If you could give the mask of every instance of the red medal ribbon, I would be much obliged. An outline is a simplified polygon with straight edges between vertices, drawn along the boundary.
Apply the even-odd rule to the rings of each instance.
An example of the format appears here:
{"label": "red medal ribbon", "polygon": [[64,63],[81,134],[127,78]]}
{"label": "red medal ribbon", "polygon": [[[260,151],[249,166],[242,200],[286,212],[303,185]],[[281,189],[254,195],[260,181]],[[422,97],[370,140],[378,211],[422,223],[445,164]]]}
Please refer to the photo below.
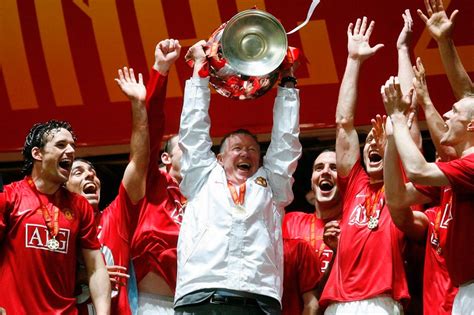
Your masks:
{"label": "red medal ribbon", "polygon": [[52,205],[53,211],[53,218],[52,218],[47,206],[44,204],[34,183],[32,179],[33,178],[28,178],[27,181],[30,187],[35,194],[38,199],[40,203],[40,206],[45,223],[52,238],[55,238],[59,231],[59,210],[57,206]]}
{"label": "red medal ribbon", "polygon": [[237,194],[237,192],[233,184],[228,181],[227,184],[231,194],[233,200],[236,205],[243,205],[245,200],[246,187],[246,183],[245,182],[239,186],[239,194]]}
{"label": "red medal ribbon", "polygon": [[371,193],[367,195],[365,201],[364,200],[364,205],[366,213],[366,217],[369,218],[375,213],[377,206],[378,203],[380,199],[381,194],[385,193],[384,192],[384,186],[382,186],[375,194]]}

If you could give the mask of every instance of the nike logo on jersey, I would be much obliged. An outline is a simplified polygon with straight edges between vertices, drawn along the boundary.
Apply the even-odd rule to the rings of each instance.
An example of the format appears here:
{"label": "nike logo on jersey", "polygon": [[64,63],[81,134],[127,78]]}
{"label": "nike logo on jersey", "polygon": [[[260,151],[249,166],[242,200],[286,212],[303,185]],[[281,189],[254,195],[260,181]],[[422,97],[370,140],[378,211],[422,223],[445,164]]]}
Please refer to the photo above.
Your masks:
{"label": "nike logo on jersey", "polygon": [[26,213],[32,210],[32,208],[27,208],[29,209],[21,210],[22,211],[17,211],[17,213],[20,217],[21,216]]}

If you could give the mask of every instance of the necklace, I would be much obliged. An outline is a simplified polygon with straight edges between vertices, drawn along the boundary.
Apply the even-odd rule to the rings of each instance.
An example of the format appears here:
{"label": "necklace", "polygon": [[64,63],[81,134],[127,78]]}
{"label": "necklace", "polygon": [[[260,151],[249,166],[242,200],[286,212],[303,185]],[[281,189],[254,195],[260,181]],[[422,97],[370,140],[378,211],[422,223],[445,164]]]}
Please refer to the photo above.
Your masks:
{"label": "necklace", "polygon": [[31,177],[27,179],[27,181],[30,187],[35,194],[39,201],[42,214],[50,236],[46,243],[47,248],[52,251],[59,250],[60,244],[56,237],[59,231],[59,208],[53,205],[52,204],[53,214],[52,216],[47,206],[43,202],[35,185]]}

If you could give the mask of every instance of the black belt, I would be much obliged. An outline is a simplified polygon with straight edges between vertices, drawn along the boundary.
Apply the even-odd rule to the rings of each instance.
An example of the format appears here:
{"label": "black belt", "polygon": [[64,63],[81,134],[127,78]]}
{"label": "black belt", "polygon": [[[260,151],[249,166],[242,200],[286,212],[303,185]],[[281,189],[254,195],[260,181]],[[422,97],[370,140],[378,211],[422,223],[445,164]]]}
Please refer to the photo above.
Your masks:
{"label": "black belt", "polygon": [[254,298],[243,297],[235,296],[219,293],[214,293],[211,297],[209,301],[210,304],[223,304],[228,305],[249,306],[259,306],[257,300]]}

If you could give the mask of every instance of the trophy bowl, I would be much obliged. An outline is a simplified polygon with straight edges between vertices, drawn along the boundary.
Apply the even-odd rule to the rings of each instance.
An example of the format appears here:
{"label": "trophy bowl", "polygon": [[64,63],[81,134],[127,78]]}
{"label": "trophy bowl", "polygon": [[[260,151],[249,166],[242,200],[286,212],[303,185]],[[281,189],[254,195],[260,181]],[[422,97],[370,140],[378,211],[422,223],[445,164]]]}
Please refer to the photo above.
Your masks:
{"label": "trophy bowl", "polygon": [[288,45],[286,33],[280,22],[273,16],[267,12],[255,9],[250,9],[239,13],[226,23],[222,24],[211,36],[208,42],[210,49],[208,55],[210,78],[210,83],[218,93],[232,99],[245,100],[258,98],[270,90],[279,78],[280,66],[287,55]]}

